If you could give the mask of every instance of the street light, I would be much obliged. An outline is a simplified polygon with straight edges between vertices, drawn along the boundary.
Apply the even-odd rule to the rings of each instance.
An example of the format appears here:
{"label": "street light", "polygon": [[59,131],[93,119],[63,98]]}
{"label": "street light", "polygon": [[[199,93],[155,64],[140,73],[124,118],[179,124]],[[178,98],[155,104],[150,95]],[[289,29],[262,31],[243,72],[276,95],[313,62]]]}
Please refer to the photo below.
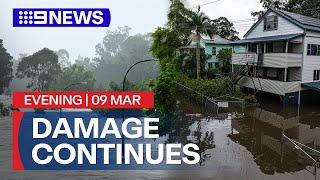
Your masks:
{"label": "street light", "polygon": [[[134,64],[127,70],[122,82],[122,90],[124,93],[125,89],[125,82],[127,78],[127,76],[131,69],[135,66],[141,63],[155,61],[159,61],[156,59],[144,59],[146,60],[139,61]],[[122,131],[122,158],[124,158],[124,145],[125,145],[124,143],[125,139]],[[124,122],[125,116],[124,109],[122,109],[122,123]]]}
{"label": "street light", "polygon": [[127,71],[123,79],[122,84],[122,91],[125,91],[125,82],[128,74],[133,67],[141,63],[153,61],[159,61],[155,59],[147,59],[145,60],[144,60],[137,62],[130,67]]}

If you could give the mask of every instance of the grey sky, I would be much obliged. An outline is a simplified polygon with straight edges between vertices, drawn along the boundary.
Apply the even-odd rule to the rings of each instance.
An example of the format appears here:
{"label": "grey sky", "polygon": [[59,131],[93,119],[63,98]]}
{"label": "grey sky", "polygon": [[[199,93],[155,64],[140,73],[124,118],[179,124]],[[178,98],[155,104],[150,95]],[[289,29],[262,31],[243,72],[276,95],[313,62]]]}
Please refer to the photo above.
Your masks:
{"label": "grey sky", "polygon": [[[119,26],[127,25],[132,28],[131,34],[152,32],[157,26],[163,26],[166,22],[166,15],[168,7],[168,0],[62,0],[1,0],[0,5],[1,9],[0,14],[0,39],[4,39],[4,44],[8,51],[17,59],[20,53],[31,54],[45,47],[55,50],[61,49],[65,49],[71,54],[71,60],[74,60],[79,55],[86,57],[95,57],[95,45],[100,42],[107,29],[115,29]],[[109,28],[12,28],[12,8],[37,8],[35,7],[50,8],[54,7],[59,8],[100,8],[105,7],[110,9],[111,13],[111,24]],[[251,19],[251,12],[262,8],[258,0],[219,0],[221,1],[201,7],[202,9],[209,17],[214,18],[224,16],[233,21],[236,20]],[[236,22],[236,27],[242,36],[253,21]],[[201,4],[214,1],[215,0],[187,0],[187,6],[192,7]]]}

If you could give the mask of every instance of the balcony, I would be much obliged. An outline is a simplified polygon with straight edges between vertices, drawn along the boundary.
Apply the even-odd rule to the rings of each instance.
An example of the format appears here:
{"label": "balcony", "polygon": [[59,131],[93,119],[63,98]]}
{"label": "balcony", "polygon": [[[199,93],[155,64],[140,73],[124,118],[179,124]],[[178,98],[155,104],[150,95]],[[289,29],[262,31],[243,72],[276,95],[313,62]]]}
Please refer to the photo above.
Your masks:
{"label": "balcony", "polygon": [[259,90],[262,91],[280,95],[285,95],[285,94],[299,91],[300,83],[300,81],[288,82],[279,81],[266,79],[252,77],[248,77],[246,76],[244,77],[237,83],[241,86]]}
{"label": "balcony", "polygon": [[259,65],[261,65],[265,67],[284,68],[293,67],[301,67],[302,64],[303,54],[291,53],[265,53],[261,56],[258,59],[258,55],[253,53],[246,53],[242,54],[233,54],[232,57],[232,64],[241,65],[245,65],[246,63],[253,64],[257,64],[259,61]]}
{"label": "balcony", "polygon": [[246,65],[247,63],[250,64],[256,64],[258,59],[257,56],[257,54],[253,53],[241,53],[237,54],[232,54],[232,64],[241,65]]}

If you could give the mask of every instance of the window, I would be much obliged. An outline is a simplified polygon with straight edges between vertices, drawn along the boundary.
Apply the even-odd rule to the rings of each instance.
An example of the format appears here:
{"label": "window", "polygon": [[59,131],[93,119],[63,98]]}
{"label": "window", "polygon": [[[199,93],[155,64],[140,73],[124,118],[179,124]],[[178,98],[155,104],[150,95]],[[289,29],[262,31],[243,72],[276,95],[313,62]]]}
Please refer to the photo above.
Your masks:
{"label": "window", "polygon": [[210,70],[213,66],[213,63],[211,62],[208,63],[208,67]]}
{"label": "window", "polygon": [[314,70],[314,81],[316,81],[320,80],[320,70]]}
{"label": "window", "polygon": [[212,55],[216,55],[217,54],[216,49],[216,47],[212,47]]}
{"label": "window", "polygon": [[312,44],[308,44],[307,55],[312,56],[320,56],[320,45]]}
{"label": "window", "polygon": [[268,16],[264,18],[264,31],[270,31],[277,30],[278,28],[278,16]]}

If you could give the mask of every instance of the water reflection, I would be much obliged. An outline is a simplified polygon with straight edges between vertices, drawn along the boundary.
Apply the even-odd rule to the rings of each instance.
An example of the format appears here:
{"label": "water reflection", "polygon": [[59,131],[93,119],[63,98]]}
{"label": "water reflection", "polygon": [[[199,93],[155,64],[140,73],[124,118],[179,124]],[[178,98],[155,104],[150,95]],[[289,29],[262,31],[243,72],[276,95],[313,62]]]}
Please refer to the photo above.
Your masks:
{"label": "water reflection", "polygon": [[[241,111],[236,109],[224,112],[218,115],[202,106],[193,104],[189,99],[180,98],[176,112],[169,115],[162,115],[161,119],[160,134],[167,136],[167,142],[170,143],[176,142],[184,144],[191,142],[197,144],[200,148],[199,152],[201,159],[199,166],[208,168],[225,167],[231,169],[240,169],[242,174],[253,174],[257,177],[261,177],[268,175],[283,174],[285,180],[288,173],[310,174],[314,173],[314,163],[304,154],[300,151],[287,140],[282,137],[283,133],[289,137],[312,148],[320,150],[320,113],[317,107],[303,107],[298,114],[297,108],[285,109],[279,106],[272,104],[248,108],[245,111],[244,116],[238,117]],[[320,154],[310,153],[315,158],[320,159]],[[244,148],[245,152],[240,151]]]}

